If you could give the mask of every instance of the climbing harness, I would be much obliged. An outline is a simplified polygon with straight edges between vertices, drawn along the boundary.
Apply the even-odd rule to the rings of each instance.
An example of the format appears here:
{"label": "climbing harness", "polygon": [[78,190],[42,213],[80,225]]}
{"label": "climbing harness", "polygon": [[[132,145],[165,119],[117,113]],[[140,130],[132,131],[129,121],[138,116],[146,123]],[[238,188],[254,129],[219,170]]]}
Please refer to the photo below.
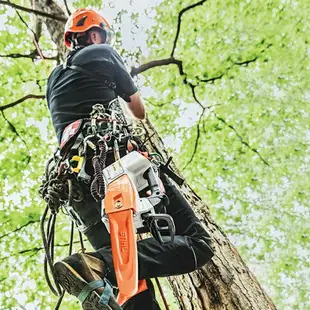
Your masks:
{"label": "climbing harness", "polygon": [[[164,212],[169,202],[159,177],[160,170],[170,176],[180,185],[183,181],[168,168],[169,163],[165,165],[158,154],[148,153],[135,132],[135,128],[127,123],[118,100],[114,99],[106,108],[100,104],[95,104],[89,118],[78,120],[70,124],[65,128],[59,148],[47,165],[45,176],[39,191],[47,204],[41,222],[41,230],[44,247],[46,253],[44,267],[47,282],[53,293],[60,296],[59,305],[64,293],[59,285],[53,268],[54,256],[54,231],[57,213],[61,210],[69,216],[79,231],[82,250],[84,249],[81,233],[85,232],[88,228],[73,207],[73,201],[82,201],[83,197],[80,183],[88,184],[91,194],[96,201],[102,201],[102,211],[101,218],[111,236],[111,243],[113,262],[119,292],[117,300],[120,305],[124,304],[131,297],[147,288],[145,280],[138,280],[138,266],[136,234],[148,232],[161,244],[168,244],[174,240],[175,230],[173,218]],[[71,255],[73,238],[73,224],[70,238],[69,255]],[[51,283],[47,270],[49,266],[56,287]],[[49,221],[46,220],[49,209],[51,213]],[[43,228],[47,224],[47,229]]]}

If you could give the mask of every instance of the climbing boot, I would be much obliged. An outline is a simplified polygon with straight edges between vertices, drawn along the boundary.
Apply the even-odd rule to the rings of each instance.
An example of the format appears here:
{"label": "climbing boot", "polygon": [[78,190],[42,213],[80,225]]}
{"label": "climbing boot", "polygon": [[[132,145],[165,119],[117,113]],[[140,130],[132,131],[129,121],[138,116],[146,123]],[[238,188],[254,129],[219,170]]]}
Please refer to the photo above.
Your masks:
{"label": "climbing boot", "polygon": [[105,273],[104,263],[99,254],[97,253],[76,253],[55,264],[54,266],[56,273],[56,277],[61,286],[70,294],[78,297],[82,304],[82,308],[86,310],[120,310],[122,309],[117,303],[114,297],[111,285],[104,277]]}

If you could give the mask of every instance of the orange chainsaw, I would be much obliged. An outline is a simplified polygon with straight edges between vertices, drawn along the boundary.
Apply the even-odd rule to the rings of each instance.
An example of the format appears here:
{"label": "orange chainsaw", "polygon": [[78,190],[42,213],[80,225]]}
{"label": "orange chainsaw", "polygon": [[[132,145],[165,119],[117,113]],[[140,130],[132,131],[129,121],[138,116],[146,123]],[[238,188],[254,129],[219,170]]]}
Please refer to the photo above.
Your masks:
{"label": "orange chainsaw", "polygon": [[158,175],[158,170],[152,162],[140,153],[136,151],[132,151],[102,170],[106,185],[106,194],[102,204],[102,219],[111,235],[111,244],[114,267],[119,291],[118,298],[118,302],[121,306],[129,299],[136,294],[147,289],[146,280],[138,280],[137,233],[141,233],[149,231],[158,242],[163,243],[168,243],[173,242],[175,233],[174,221],[170,215],[156,213],[162,211],[168,202],[164,189]]}

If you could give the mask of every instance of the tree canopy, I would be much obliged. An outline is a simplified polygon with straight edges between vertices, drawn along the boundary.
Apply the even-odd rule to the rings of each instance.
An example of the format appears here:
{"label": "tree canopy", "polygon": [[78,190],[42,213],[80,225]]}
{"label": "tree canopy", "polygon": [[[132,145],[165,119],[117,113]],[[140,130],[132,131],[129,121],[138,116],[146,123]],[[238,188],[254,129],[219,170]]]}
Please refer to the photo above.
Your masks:
{"label": "tree canopy", "polygon": [[[309,309],[310,274],[309,253],[310,132],[309,45],[309,1],[267,0],[262,4],[257,1],[212,1],[166,0],[153,2],[154,7],[139,7],[138,1],[113,1],[101,7],[94,1],[79,0],[72,3],[70,9],[87,6],[102,9],[113,17],[117,36],[116,48],[122,53],[144,96],[149,116],[188,182],[209,206],[213,216],[238,249],[242,256],[279,309]],[[0,16],[3,25],[0,32],[0,187],[2,194],[0,198],[1,286],[0,309],[12,309],[18,307],[52,309],[56,299],[48,289],[42,272],[43,250],[39,229],[39,220],[45,205],[37,193],[45,162],[55,150],[57,146],[44,97],[47,77],[59,59],[56,47],[49,36],[41,16],[12,7],[9,2],[1,1]],[[66,255],[70,225],[64,216],[58,227],[56,255],[60,257]],[[77,301],[65,299],[66,309],[75,309]],[[13,1],[16,5],[36,9],[21,1]],[[66,12],[65,3],[58,3]]]}

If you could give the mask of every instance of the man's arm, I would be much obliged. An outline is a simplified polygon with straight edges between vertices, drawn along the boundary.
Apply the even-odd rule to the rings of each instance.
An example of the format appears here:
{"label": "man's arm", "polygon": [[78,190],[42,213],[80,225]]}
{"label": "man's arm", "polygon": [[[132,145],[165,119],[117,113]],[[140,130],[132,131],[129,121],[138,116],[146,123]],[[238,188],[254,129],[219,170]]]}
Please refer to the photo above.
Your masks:
{"label": "man's arm", "polygon": [[112,47],[108,47],[104,45],[102,45],[106,47],[105,48],[110,50],[110,55],[109,59],[111,64],[111,70],[114,74],[114,80],[116,84],[116,94],[124,94],[120,96],[128,103],[128,107],[133,116],[141,120],[145,118],[145,110],[144,106],[143,101],[133,80],[126,68],[122,58]]}
{"label": "man's arm", "polygon": [[141,119],[141,120],[145,118],[145,110],[143,101],[139,93],[140,92],[137,92],[130,96],[129,96],[131,101],[129,103],[128,101],[128,106],[131,111],[136,118]]}

